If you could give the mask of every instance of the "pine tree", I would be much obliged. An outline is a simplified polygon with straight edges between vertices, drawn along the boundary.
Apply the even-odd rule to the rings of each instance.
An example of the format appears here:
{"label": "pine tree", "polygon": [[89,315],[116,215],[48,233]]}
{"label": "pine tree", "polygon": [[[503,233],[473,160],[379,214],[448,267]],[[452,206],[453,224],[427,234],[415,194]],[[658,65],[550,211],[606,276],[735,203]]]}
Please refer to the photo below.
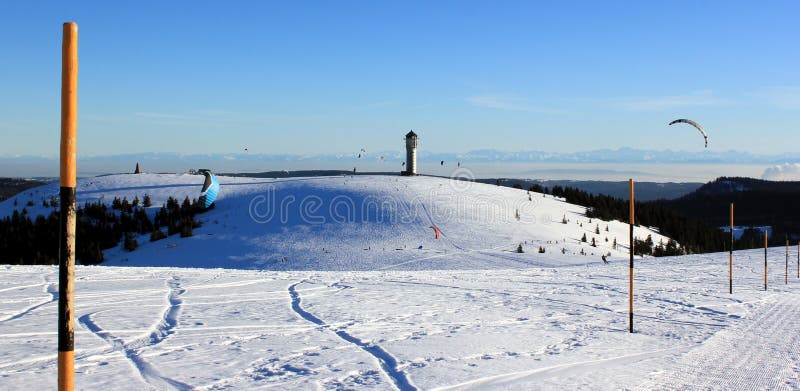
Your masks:
{"label": "pine tree", "polygon": [[132,205],[131,205],[130,201],[128,201],[126,197],[123,197],[122,204],[121,203],[122,207],[121,210],[124,212],[128,213],[132,213],[133,211]]}
{"label": "pine tree", "polygon": [[124,249],[128,251],[133,251],[138,247],[138,243],[133,232],[126,232],[125,234]]}
{"label": "pine tree", "polygon": [[189,237],[193,236],[193,222],[191,217],[183,217],[181,218],[180,227],[180,237],[184,238],[185,237]]}
{"label": "pine tree", "polygon": [[584,233],[581,239],[581,242],[587,242],[587,238],[585,233]]}
{"label": "pine tree", "polygon": [[189,216],[193,215],[193,211],[192,204],[188,196],[187,196],[182,203],[180,210],[181,216]]}
{"label": "pine tree", "polygon": [[167,236],[164,232],[159,229],[154,229],[151,234],[150,239],[151,243],[166,238]]}

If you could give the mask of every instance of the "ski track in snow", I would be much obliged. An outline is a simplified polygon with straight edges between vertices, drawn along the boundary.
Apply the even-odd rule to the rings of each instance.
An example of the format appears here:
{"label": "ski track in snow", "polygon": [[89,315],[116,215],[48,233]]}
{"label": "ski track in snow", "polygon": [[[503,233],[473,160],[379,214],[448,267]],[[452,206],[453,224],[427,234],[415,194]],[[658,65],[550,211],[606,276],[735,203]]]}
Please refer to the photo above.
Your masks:
{"label": "ski track in snow", "polygon": [[[39,308],[52,303],[57,303],[59,295],[58,284],[54,283],[46,283],[43,288],[43,293],[48,293],[51,297],[40,302],[32,305],[20,311],[15,314],[10,315],[0,320],[0,322],[6,322],[21,318],[22,317]],[[16,287],[15,289],[20,289],[20,287]]]}
{"label": "ski track in snow", "polygon": [[646,360],[650,360],[680,348],[674,348],[655,351],[645,352],[602,359],[580,362],[576,362],[564,364],[524,371],[514,372],[481,378],[451,386],[439,387],[432,389],[435,391],[443,391],[462,390],[491,387],[496,388],[512,385],[522,382],[531,382],[541,378],[549,378],[564,373],[569,373],[577,371],[596,371]]}
{"label": "ski track in snow", "polygon": [[784,293],[771,298],[776,301],[771,305],[764,307],[752,318],[736,323],[732,326],[717,333],[708,340],[690,351],[679,360],[674,367],[657,374],[647,382],[641,385],[638,389],[702,389],[721,390],[744,389],[800,389],[800,295]]}
{"label": "ski track in snow", "polygon": [[300,284],[309,282],[306,279],[289,286],[288,290],[291,298],[291,308],[298,316],[307,321],[332,331],[340,338],[345,341],[356,346],[372,356],[378,361],[381,371],[390,381],[396,388],[402,391],[411,390],[418,390],[418,388],[412,384],[403,371],[398,370],[397,360],[380,346],[372,343],[365,342],[358,338],[353,336],[342,329],[336,329],[332,328],[326,322],[302,308],[301,302],[302,300],[296,288]]}
{"label": "ski track in snow", "polygon": [[120,338],[113,335],[105,330],[92,319],[92,315],[98,312],[82,315],[78,320],[85,328],[108,343],[115,350],[122,350],[125,356],[133,365],[141,379],[150,385],[159,389],[168,388],[180,390],[190,390],[194,387],[163,375],[142,357],[142,350],[157,345],[173,333],[177,324],[182,302],[181,296],[186,290],[182,288],[178,277],[173,277],[165,282],[169,289],[166,299],[167,306],[160,320],[150,331],[147,335],[133,340],[127,343]]}

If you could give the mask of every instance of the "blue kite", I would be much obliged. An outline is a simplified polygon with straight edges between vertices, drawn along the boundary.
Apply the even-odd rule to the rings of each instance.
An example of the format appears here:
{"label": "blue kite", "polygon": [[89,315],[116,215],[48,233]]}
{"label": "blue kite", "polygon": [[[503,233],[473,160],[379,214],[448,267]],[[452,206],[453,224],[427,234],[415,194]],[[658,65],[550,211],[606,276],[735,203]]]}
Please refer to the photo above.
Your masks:
{"label": "blue kite", "polygon": [[205,208],[209,208],[213,204],[217,197],[220,189],[220,184],[215,176],[211,172],[210,170],[206,170],[203,172],[205,179],[201,192],[201,199],[203,203]]}

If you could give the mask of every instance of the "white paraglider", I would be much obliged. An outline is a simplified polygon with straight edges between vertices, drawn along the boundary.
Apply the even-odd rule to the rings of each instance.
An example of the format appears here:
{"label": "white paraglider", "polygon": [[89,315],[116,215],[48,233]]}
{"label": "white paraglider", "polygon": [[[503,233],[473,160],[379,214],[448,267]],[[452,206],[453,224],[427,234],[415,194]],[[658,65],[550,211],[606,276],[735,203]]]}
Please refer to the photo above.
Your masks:
{"label": "white paraglider", "polygon": [[678,123],[685,123],[690,125],[694,127],[701,133],[704,138],[705,142],[705,146],[707,149],[708,143],[708,136],[706,132],[701,125],[696,122],[692,120],[686,119],[677,119],[673,121],[668,124],[671,125]]}

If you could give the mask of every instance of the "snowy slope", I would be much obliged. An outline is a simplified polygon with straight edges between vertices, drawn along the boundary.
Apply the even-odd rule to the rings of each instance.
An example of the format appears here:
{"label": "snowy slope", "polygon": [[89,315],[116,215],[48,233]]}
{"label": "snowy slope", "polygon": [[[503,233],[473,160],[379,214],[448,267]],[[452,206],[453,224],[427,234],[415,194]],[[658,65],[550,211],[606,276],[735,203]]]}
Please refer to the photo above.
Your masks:
{"label": "snowy slope", "polygon": [[[203,267],[280,270],[477,269],[599,263],[601,254],[612,253],[612,259],[627,256],[628,224],[586,219],[585,208],[552,197],[510,188],[431,177],[356,176],[274,179],[219,177],[222,187],[215,209],[198,216],[204,223],[191,238],[181,239],[176,236],[150,244],[148,235],[139,238],[140,247],[132,253],[117,249],[106,250],[106,265]],[[199,195],[202,176],[166,174],[104,176],[79,180],[77,191],[79,203],[99,201],[110,203],[114,197],[141,198],[148,193],[152,198],[151,215],[171,196],[181,200]],[[0,204],[0,216],[5,216],[33,201],[35,206],[27,208],[31,214],[50,213],[41,202],[57,195],[57,183],[30,190]],[[645,228],[636,227],[636,236],[643,239],[650,233],[656,243],[665,238]],[[437,240],[430,226],[437,226],[443,235]],[[511,253],[522,242],[525,254]],[[620,246],[615,250],[611,246],[616,237]],[[539,245],[545,247],[546,254],[538,254]],[[579,242],[584,233],[589,243]],[[598,247],[589,246],[594,237]]]}
{"label": "snowy slope", "polygon": [[[768,292],[762,291],[763,251],[757,250],[734,253],[734,294],[728,294],[728,254],[711,254],[638,261],[636,267],[635,334],[628,333],[628,262],[505,270],[374,271],[370,272],[271,271],[134,267],[78,267],[76,290],[76,387],[88,390],[175,390],[328,389],[403,390],[426,389],[570,390],[579,389],[800,389],[800,286],[793,253],[788,284],[784,285],[784,250],[770,248]],[[57,267],[0,265],[0,389],[54,389],[56,380],[56,325]]]}

